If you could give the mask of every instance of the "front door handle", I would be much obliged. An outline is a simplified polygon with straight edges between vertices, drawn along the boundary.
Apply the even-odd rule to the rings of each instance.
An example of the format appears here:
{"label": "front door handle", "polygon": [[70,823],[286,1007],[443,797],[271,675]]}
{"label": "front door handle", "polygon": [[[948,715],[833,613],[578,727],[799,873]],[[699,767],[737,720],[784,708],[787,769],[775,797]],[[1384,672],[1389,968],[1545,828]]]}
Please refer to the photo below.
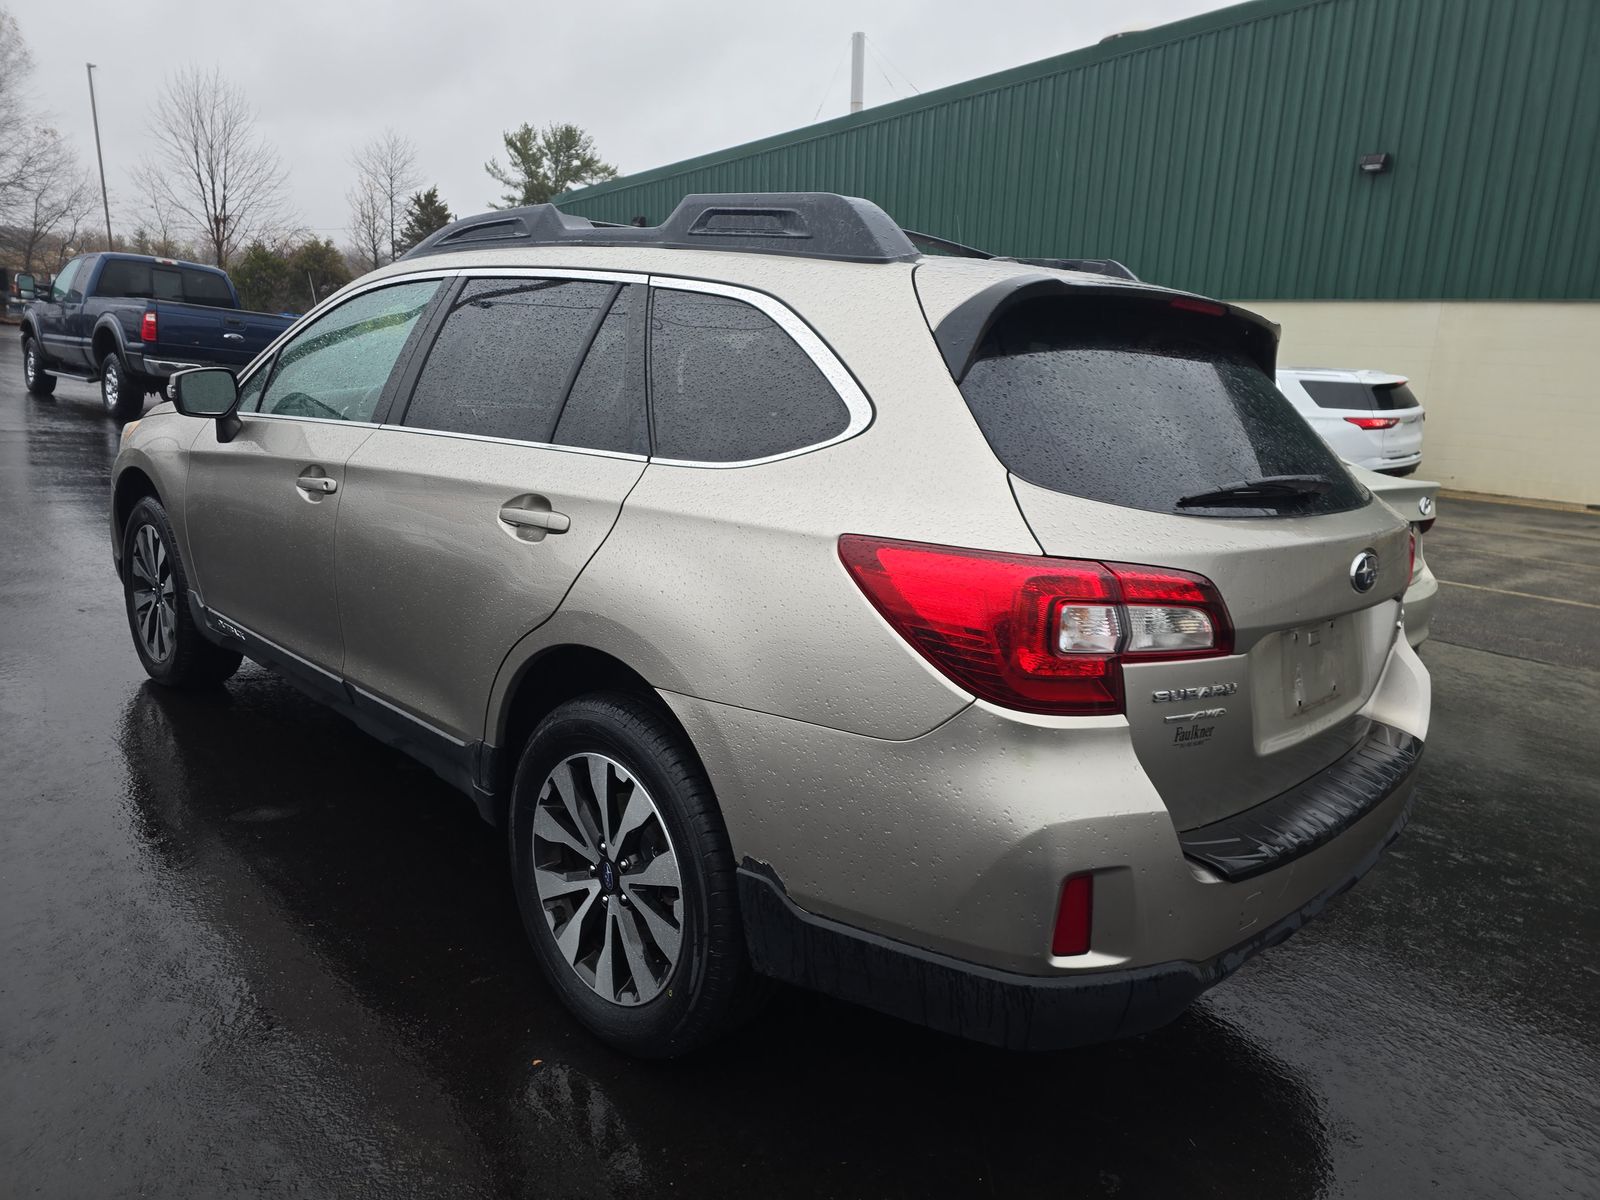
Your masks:
{"label": "front door handle", "polygon": [[323,475],[317,475],[303,474],[297,478],[296,485],[300,489],[308,492],[324,494],[331,494],[337,491],[338,485],[337,480]]}
{"label": "front door handle", "polygon": [[553,534],[561,534],[567,532],[571,526],[570,518],[562,513],[546,510],[507,506],[501,508],[499,512],[500,520],[515,527],[538,530]]}

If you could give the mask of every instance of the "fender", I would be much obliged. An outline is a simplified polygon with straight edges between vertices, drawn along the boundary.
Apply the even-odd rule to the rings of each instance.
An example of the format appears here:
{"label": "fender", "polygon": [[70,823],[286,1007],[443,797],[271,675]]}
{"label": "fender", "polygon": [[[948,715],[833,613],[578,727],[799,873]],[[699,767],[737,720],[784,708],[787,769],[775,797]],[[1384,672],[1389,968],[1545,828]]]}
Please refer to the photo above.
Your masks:
{"label": "fender", "polygon": [[[95,342],[100,339],[103,330],[110,330],[119,354],[131,372],[142,373],[144,364],[142,348],[136,353],[130,352],[125,331],[115,312],[108,312],[101,315],[90,334],[89,342],[91,353]],[[91,369],[98,371],[100,361],[96,358]]]}

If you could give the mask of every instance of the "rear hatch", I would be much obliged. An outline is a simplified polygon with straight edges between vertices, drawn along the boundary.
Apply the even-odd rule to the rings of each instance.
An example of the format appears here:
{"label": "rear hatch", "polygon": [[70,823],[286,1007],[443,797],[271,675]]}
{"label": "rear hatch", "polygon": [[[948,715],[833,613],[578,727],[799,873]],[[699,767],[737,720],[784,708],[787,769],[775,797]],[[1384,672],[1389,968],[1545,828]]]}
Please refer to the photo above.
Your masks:
{"label": "rear hatch", "polygon": [[1346,378],[1317,378],[1302,374],[1298,376],[1300,384],[1318,407],[1337,417],[1376,432],[1382,460],[1401,464],[1420,455],[1425,414],[1405,377],[1361,370]]}
{"label": "rear hatch", "polygon": [[1047,555],[1171,568],[1203,575],[1217,587],[1232,626],[1232,650],[1224,656],[1123,663],[1125,709],[1136,751],[1181,830],[1208,824],[1288,790],[1349,752],[1370,726],[1356,714],[1371,695],[1388,659],[1410,570],[1407,527],[1357,483],[1273,383],[1276,329],[1240,310],[1148,289],[1138,291],[1096,287],[1043,288],[997,312],[953,369],[974,417],[1011,477],[1019,506]]}

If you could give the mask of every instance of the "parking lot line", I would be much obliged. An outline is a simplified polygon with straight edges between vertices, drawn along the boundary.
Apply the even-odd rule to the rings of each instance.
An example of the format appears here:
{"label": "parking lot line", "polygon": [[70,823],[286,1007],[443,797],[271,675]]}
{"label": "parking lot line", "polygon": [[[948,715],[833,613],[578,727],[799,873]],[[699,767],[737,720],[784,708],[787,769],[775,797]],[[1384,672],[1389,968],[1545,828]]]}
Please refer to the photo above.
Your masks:
{"label": "parking lot line", "polygon": [[1600,604],[1547,596],[1481,585],[1438,579],[1441,585],[1464,588],[1515,597],[1532,599],[1591,609],[1600,609]]}

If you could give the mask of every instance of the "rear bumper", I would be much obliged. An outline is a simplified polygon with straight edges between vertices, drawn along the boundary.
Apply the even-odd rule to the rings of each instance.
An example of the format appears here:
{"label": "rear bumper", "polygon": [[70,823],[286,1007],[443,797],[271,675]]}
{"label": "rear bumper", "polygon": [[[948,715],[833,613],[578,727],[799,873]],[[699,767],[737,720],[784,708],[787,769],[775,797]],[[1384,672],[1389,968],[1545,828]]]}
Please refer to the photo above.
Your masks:
{"label": "rear bumper", "polygon": [[1438,580],[1424,562],[1404,595],[1403,606],[1404,631],[1408,642],[1414,649],[1428,638],[1439,589]]}
{"label": "rear bumper", "polygon": [[[700,755],[722,808],[735,855],[754,872],[748,904],[747,933],[755,962],[772,974],[941,1028],[1005,1045],[1057,1045],[1101,1039],[1162,1023],[1251,954],[1283,938],[1368,868],[1399,827],[1414,785],[1405,771],[1375,781],[1326,833],[1287,848],[1263,871],[1235,881],[1187,853],[1171,815],[1133,748],[1126,717],[1035,718],[976,702],[921,736],[902,741],[870,738],[663,691]],[[1427,737],[1430,706],[1428,672],[1403,638],[1395,639],[1383,677],[1359,717],[1418,743]],[[1086,871],[1094,876],[1092,952],[1075,956],[1050,955],[1052,929],[1063,879]],[[1115,1020],[1094,1016],[1098,1001],[1085,995],[1118,1009]],[[943,996],[941,1000],[894,997],[905,991]]]}
{"label": "rear bumper", "polygon": [[1012,1050],[1052,1050],[1134,1036],[1158,1028],[1179,1016],[1198,996],[1227,977],[1252,956],[1287,939],[1372,868],[1409,819],[1413,790],[1409,781],[1360,822],[1376,826],[1365,834],[1370,847],[1349,867],[1308,901],[1216,955],[1198,962],[1176,961],[1065,978],[1044,978],[985,967],[866,932],[807,913],[790,900],[774,872],[747,859],[739,871],[740,900],[752,962],[759,972],[943,1032]]}
{"label": "rear bumper", "polygon": [[136,372],[152,377],[165,378],[176,372],[210,365],[214,365],[194,361],[150,356],[142,356],[138,363],[129,363]]}

